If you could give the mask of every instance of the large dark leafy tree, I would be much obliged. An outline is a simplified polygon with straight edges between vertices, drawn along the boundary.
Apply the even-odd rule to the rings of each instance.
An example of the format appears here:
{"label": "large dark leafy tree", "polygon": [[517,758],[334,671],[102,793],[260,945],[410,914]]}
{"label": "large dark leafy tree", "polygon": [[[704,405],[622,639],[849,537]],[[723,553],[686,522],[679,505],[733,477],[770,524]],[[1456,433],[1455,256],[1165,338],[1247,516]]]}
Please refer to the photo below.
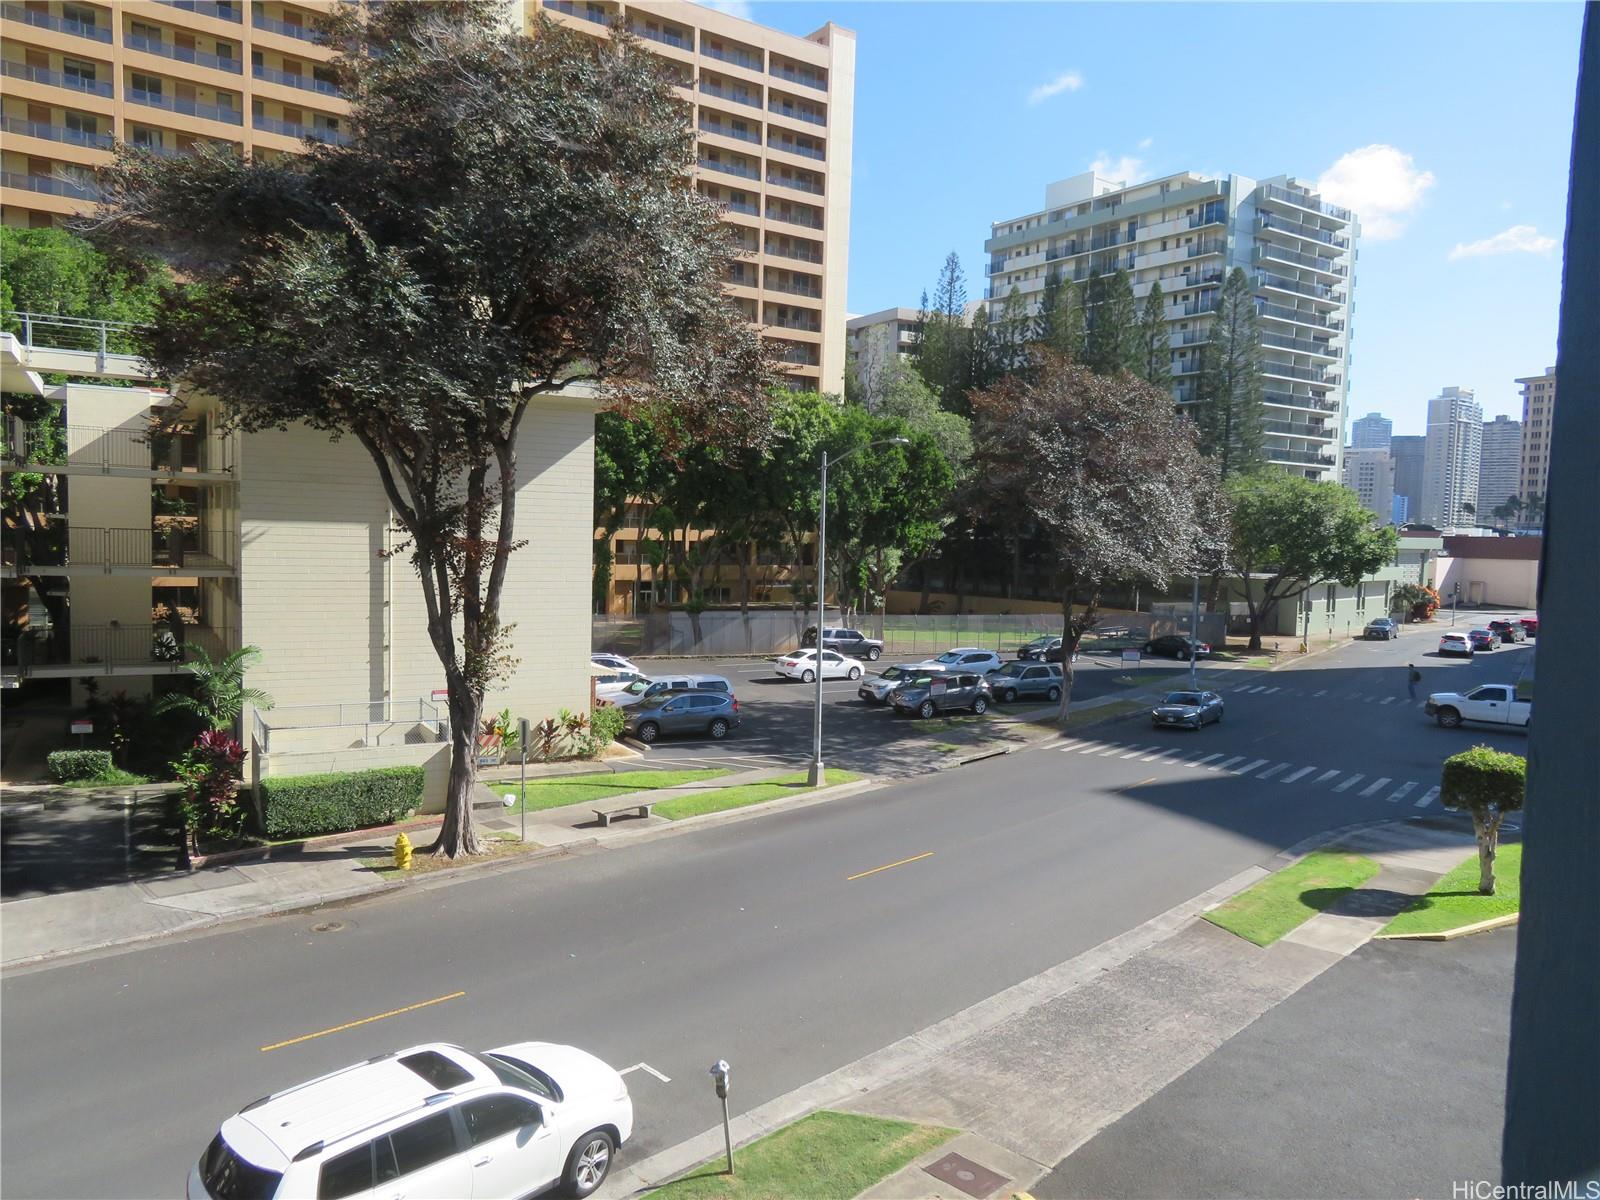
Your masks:
{"label": "large dark leafy tree", "polygon": [[744,438],[760,422],[771,365],[756,333],[729,308],[717,281],[735,251],[714,207],[684,183],[693,165],[693,137],[660,63],[623,33],[600,45],[542,21],[531,38],[506,30],[493,6],[444,2],[344,7],[333,22],[339,84],[352,101],[351,142],[280,160],[238,160],[219,153],[173,159],[125,152],[101,178],[108,197],[95,229],[106,245],[161,252],[193,281],[161,310],[145,351],[159,369],[221,399],[246,430],[300,423],[363,445],[406,535],[426,604],[428,634],[447,681],[453,745],[446,811],[436,851],[452,856],[481,849],[472,821],[473,749],[486,689],[515,662],[500,610],[502,588],[516,548],[517,439],[537,397],[590,385],[619,405],[655,418],[672,441]]}
{"label": "large dark leafy tree", "polygon": [[1373,527],[1373,515],[1362,507],[1359,496],[1349,488],[1272,470],[1266,470],[1226,481],[1233,533],[1227,560],[1246,601],[1250,624],[1250,650],[1261,649],[1261,632],[1279,605],[1323,584],[1334,582],[1351,587],[1394,558],[1399,538],[1393,527]]}
{"label": "large dark leafy tree", "polygon": [[1223,479],[1254,471],[1263,462],[1263,421],[1260,347],[1255,306],[1247,276],[1241,268],[1235,268],[1224,283],[1207,340],[1201,348],[1201,371],[1194,401],[1189,410],[1199,427],[1201,450],[1216,460]]}
{"label": "large dark leafy tree", "polygon": [[1170,395],[1127,373],[1102,376],[1046,351],[1037,351],[1032,370],[1006,378],[973,398],[977,475],[985,480],[985,497],[1030,521],[1062,602],[1065,678],[1059,720],[1068,717],[1073,677],[1071,653],[1095,622],[1104,592],[1115,584],[1137,581],[1163,586],[1175,576],[1195,570],[1212,558],[1220,505],[1213,465],[1196,451],[1193,427],[1174,412]]}

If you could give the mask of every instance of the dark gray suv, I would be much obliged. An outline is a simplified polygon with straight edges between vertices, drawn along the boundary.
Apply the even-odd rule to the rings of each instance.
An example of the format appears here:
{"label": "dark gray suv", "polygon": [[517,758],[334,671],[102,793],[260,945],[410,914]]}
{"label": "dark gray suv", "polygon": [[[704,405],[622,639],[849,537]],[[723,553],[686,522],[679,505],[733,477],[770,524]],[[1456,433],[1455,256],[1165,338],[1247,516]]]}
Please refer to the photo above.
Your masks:
{"label": "dark gray suv", "polygon": [[626,714],[624,733],[646,743],[653,743],[659,736],[674,734],[703,734],[720,741],[741,722],[736,698],[726,693],[696,691],[692,692],[666,692],[646,697],[624,710]]}
{"label": "dark gray suv", "polygon": [[1015,660],[986,675],[985,681],[992,696],[1001,703],[1011,703],[1021,699],[1042,699],[1052,702],[1059,700],[1062,688],[1062,672],[1060,666],[1053,663],[1047,664],[1026,660]]}
{"label": "dark gray suv", "polygon": [[968,708],[977,715],[987,711],[989,700],[983,678],[976,674],[921,670],[916,672],[891,693],[895,711],[930,718],[937,713]]}

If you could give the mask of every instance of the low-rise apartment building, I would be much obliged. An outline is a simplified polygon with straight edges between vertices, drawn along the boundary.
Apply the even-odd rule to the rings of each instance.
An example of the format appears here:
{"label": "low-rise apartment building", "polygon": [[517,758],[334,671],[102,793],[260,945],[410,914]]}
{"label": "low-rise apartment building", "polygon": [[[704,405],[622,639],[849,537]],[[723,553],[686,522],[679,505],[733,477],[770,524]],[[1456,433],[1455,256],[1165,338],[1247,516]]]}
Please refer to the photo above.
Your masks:
{"label": "low-rise apartment building", "polygon": [[[275,708],[246,714],[245,739],[264,773],[295,774],[405,763],[428,766],[428,802],[441,804],[449,751],[443,672],[429,641],[420,587],[371,460],[353,438],[336,442],[304,427],[242,435],[225,431],[218,410],[203,397],[171,394],[142,377],[133,357],[50,347],[52,327],[34,322],[28,339],[0,334],[6,388],[55,401],[61,414],[35,423],[8,421],[4,473],[32,472],[63,480],[71,503],[41,534],[5,529],[5,686],[50,679],[70,680],[77,700],[90,679],[107,695],[147,696],[174,686],[189,641],[215,657],[251,644],[262,652],[248,682],[272,695]],[[518,443],[520,536],[528,542],[512,559],[502,598],[502,620],[514,626],[514,671],[491,690],[486,706],[536,720],[589,707],[589,582],[593,481],[593,395],[578,393],[535,400]],[[40,377],[53,371],[81,381],[49,386]],[[107,376],[134,386],[104,386]]]}

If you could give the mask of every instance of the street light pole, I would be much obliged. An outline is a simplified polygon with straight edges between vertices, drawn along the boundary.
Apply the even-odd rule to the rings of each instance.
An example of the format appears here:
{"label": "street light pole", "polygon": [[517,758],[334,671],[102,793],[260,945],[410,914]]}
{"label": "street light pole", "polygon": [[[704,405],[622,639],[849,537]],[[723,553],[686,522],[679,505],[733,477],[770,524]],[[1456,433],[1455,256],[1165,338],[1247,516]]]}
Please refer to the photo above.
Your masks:
{"label": "street light pole", "polygon": [[[808,774],[808,786],[819,787],[825,783],[825,771],[822,752],[823,686],[823,632],[825,621],[825,581],[827,482],[830,461],[826,449],[821,452],[820,481],[821,491],[819,509],[816,585],[817,591],[817,618],[814,648],[815,664],[813,730],[813,754]],[[833,460],[834,465],[855,453],[881,445],[909,445],[909,438],[893,437],[873,441],[853,449]]]}
{"label": "street light pole", "polygon": [[1191,690],[1197,689],[1197,669],[1198,627],[1200,608],[1200,577],[1198,573],[1194,577],[1192,599],[1189,669]]}

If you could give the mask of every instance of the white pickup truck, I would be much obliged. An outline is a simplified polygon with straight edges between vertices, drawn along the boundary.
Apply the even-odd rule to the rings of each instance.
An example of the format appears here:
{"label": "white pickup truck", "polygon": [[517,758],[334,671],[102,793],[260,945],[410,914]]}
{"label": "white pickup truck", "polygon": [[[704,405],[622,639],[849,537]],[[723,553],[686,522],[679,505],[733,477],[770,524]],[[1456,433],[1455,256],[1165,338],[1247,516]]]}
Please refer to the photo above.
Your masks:
{"label": "white pickup truck", "polygon": [[1427,714],[1436,718],[1441,727],[1454,728],[1468,721],[1522,728],[1530,725],[1532,702],[1516,699],[1514,686],[1505,684],[1484,684],[1465,694],[1446,692],[1430,694],[1425,707]]}

